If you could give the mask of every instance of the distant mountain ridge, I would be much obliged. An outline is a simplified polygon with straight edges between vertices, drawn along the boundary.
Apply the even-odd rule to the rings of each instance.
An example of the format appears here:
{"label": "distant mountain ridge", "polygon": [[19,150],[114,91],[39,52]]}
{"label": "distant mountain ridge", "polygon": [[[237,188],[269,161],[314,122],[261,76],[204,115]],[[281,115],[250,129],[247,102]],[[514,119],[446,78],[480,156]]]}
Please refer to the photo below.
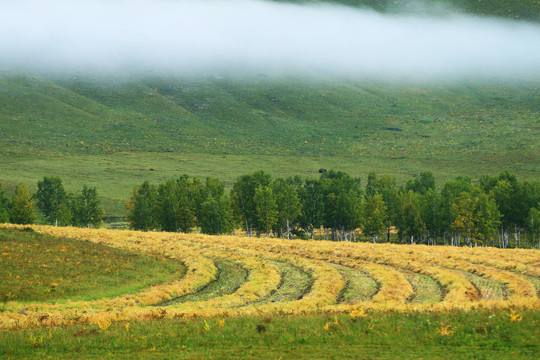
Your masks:
{"label": "distant mountain ridge", "polygon": [[380,12],[412,12],[420,10],[433,11],[443,6],[450,12],[461,13],[468,13],[480,16],[494,16],[506,18],[540,21],[540,1],[536,0],[426,0],[422,1],[400,0],[388,1],[390,0],[273,0],[278,2],[301,3],[329,3],[359,7],[368,7]]}

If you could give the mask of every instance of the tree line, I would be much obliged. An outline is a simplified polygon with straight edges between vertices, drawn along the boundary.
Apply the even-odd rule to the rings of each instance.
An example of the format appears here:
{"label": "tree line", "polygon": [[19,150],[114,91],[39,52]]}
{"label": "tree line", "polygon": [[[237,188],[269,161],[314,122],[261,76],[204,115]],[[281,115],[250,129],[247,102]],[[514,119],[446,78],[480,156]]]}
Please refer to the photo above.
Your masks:
{"label": "tree line", "polygon": [[373,172],[368,175],[367,182],[364,187],[360,179],[339,171],[324,172],[318,179],[303,179],[299,177],[275,178],[261,170],[237,177],[229,193],[225,194],[225,186],[219,179],[208,178],[204,181],[187,175],[156,185],[146,182],[133,188],[127,208],[126,218],[131,228],[144,231],[157,230],[188,233],[197,228],[205,234],[229,234],[239,227],[249,236],[273,236],[285,238],[320,239],[339,241],[351,241],[368,240],[374,242],[422,243],[430,245],[443,244],[459,246],[488,245],[502,248],[539,246],[540,222],[540,182],[519,181],[514,174],[505,171],[498,176],[482,176],[478,182],[462,175],[446,182],[437,190],[432,172],[424,172],[410,180],[404,186],[398,186],[395,179],[387,175],[380,176]]}
{"label": "tree line", "polygon": [[45,177],[37,183],[37,192],[33,195],[25,184],[18,185],[12,198],[8,199],[0,183],[0,222],[9,222],[17,224],[33,224],[37,218],[35,210],[36,205],[48,224],[58,226],[65,226],[69,225],[81,227],[100,227],[103,221],[104,212],[101,207],[96,188],[91,188],[84,184],[80,194],[68,194],[65,189],[60,178],[56,176]]}
{"label": "tree line", "polygon": [[[224,183],[210,176],[204,180],[186,175],[156,185],[146,182],[134,187],[126,207],[126,219],[131,229],[147,231],[151,230],[189,233],[196,230],[206,234],[230,234],[240,228],[250,237],[271,236],[286,238],[319,239],[339,241],[361,241],[456,245],[481,245],[502,247],[540,247],[540,183],[536,181],[519,181],[514,173],[504,172],[497,176],[482,176],[478,181],[462,176],[446,181],[438,190],[435,185],[435,178],[431,172],[423,172],[400,187],[391,176],[369,173],[366,184],[344,172],[332,170],[321,174],[319,178],[302,178],[298,176],[286,178],[274,177],[262,171],[242,175],[235,180],[230,191],[226,193]],[[79,194],[67,194],[59,177],[49,176],[38,182],[35,195],[23,183],[16,187],[14,196],[9,200],[0,186],[0,222],[27,224],[37,221],[34,207],[38,208],[48,224],[98,228],[104,220],[96,188],[84,186]]]}

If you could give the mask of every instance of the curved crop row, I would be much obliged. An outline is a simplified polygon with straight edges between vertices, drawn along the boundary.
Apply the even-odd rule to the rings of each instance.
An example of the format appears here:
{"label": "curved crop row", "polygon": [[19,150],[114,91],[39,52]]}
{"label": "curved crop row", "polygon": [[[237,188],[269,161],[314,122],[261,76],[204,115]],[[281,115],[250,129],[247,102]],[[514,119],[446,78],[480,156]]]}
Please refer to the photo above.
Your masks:
{"label": "curved crop row", "polygon": [[[317,251],[317,247],[318,243],[310,243],[307,245],[314,245],[313,248],[302,248],[307,242],[275,239],[270,243],[262,241],[254,241],[248,238],[220,237],[213,237],[200,235],[196,236],[189,236],[183,235],[179,237],[186,241],[200,241],[204,242],[211,241],[215,244],[231,248],[242,249],[251,249],[257,251],[265,251],[268,253],[293,255],[297,258],[303,258],[339,264],[364,271],[370,276],[376,280],[379,285],[379,290],[372,300],[376,302],[400,302],[405,301],[411,295],[413,291],[412,287],[401,273],[389,267],[369,262],[362,262],[355,259],[351,259],[347,257],[337,256],[330,252],[321,251]],[[338,272],[335,276],[340,276]]]}
{"label": "curved crop row", "polygon": [[[337,297],[345,282],[337,270],[322,261],[314,260],[309,260],[307,257],[297,256],[293,253],[285,252],[274,252],[270,249],[258,246],[259,242],[255,241],[248,242],[244,239],[229,237],[215,237],[200,235],[193,236],[185,235],[178,235],[179,239],[186,243],[197,244],[205,244],[202,246],[212,246],[240,253],[269,258],[274,260],[290,262],[307,272],[311,272],[314,281],[309,293],[306,294],[302,299],[298,300],[307,305],[307,299],[311,302],[310,307],[319,307],[336,302]],[[271,303],[271,307],[275,308],[285,303]],[[268,305],[262,305],[257,307],[261,309]]]}
{"label": "curved crop row", "polygon": [[[67,228],[33,226],[34,230],[54,236],[91,241],[132,251],[163,255],[183,262],[187,268],[185,277],[176,281],[149,287],[135,294],[83,302],[67,302],[54,304],[40,303],[27,304],[8,302],[0,316],[0,327],[50,325],[181,317],[205,317],[289,314],[330,313],[356,310],[407,311],[443,311],[455,309],[500,308],[516,307],[539,308],[540,304],[532,279],[538,279],[539,252],[534,250],[526,252],[522,259],[514,259],[508,254],[521,255],[522,252],[503,253],[507,250],[474,249],[359,243],[344,243],[272,239],[259,239],[224,236]],[[233,263],[246,271],[246,278],[238,279],[230,290],[201,298],[194,296],[191,300],[172,302],[166,301],[197,292],[216,278],[218,270],[211,259],[224,260]],[[369,300],[354,304],[336,303],[346,290],[346,282],[339,270],[339,266],[362,272],[376,283],[377,292],[371,291]],[[281,301],[268,301],[282,283],[282,274],[277,262],[290,264],[300,271],[310,276],[310,285],[296,297],[276,297]],[[500,296],[484,300],[472,280],[479,285],[482,278],[498,284],[506,291],[507,299]]]}
{"label": "curved crop row", "polygon": [[346,282],[344,287],[339,294],[337,302],[345,304],[355,304],[370,301],[379,290],[379,285],[375,280],[364,271],[333,263],[330,265],[337,269],[340,274],[342,275]]}
{"label": "curved crop row", "polygon": [[[522,274],[534,277],[540,277],[540,267],[532,266],[529,264],[517,261],[513,258],[509,259],[506,257],[502,258],[499,256],[492,256],[492,254],[480,253],[474,253],[468,254],[464,252],[460,253],[451,248],[450,251],[445,252],[443,256],[458,260],[466,261],[472,264],[478,264],[493,267],[498,269],[511,271],[520,274]],[[519,261],[519,256],[516,257]]]}
{"label": "curved crop row", "polygon": [[496,281],[504,285],[508,290],[508,294],[507,298],[509,301],[520,300],[523,298],[536,298],[536,290],[530,282],[519,276],[509,271],[494,268],[476,263],[471,263],[460,259],[456,257],[446,256],[442,256],[436,252],[430,253],[424,252],[419,255],[426,261],[436,262],[445,267],[468,272],[474,274]]}
{"label": "curved crop row", "polygon": [[[373,298],[372,302],[405,302],[412,295],[414,290],[403,274],[392,267],[402,268],[415,272],[421,273],[434,278],[445,288],[447,292],[444,300],[450,302],[472,301],[478,299],[478,293],[469,280],[460,274],[431,264],[418,257],[411,256],[411,254],[400,254],[399,258],[393,254],[383,250],[385,245],[378,244],[367,250],[362,248],[364,244],[308,243],[300,241],[291,241],[275,240],[269,245],[237,239],[238,246],[255,247],[278,253],[287,253],[309,258],[317,259],[352,267],[365,271],[379,283],[381,289]],[[355,245],[359,248],[354,248],[350,245]]]}

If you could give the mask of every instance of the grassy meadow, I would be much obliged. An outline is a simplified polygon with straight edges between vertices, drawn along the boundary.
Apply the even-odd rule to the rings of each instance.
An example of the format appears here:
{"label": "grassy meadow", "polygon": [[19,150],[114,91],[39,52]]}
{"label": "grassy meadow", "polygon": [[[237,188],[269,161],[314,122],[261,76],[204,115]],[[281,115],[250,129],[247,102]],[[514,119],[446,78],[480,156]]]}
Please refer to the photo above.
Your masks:
{"label": "grassy meadow", "polygon": [[163,257],[139,254],[88,242],[82,242],[42,235],[29,228],[22,231],[14,230],[1,230],[0,235],[0,267],[3,273],[0,285],[0,302],[14,301],[27,302],[42,301],[55,302],[99,299],[137,291],[151,285],[183,277],[186,269],[182,264]]}

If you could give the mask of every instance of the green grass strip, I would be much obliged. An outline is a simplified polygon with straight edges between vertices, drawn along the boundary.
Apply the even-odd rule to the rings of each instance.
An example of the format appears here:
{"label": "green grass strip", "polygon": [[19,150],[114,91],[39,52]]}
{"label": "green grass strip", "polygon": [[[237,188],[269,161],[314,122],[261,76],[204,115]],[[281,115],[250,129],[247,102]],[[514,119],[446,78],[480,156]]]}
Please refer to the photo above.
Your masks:
{"label": "green grass strip", "polygon": [[314,280],[311,275],[300,268],[284,261],[268,261],[277,266],[281,272],[282,276],[280,286],[267,298],[260,301],[259,304],[274,302],[283,302],[296,300],[300,299],[309,292],[313,284]]}
{"label": "green grass strip", "polygon": [[211,282],[198,292],[174,299],[158,304],[160,306],[165,306],[180,303],[200,301],[205,301],[214,298],[234,293],[247,279],[248,273],[246,270],[236,263],[229,261],[218,259],[212,259],[218,269],[218,275],[216,280]]}
{"label": "green grass strip", "polygon": [[444,291],[440,285],[436,280],[431,277],[424,274],[417,273],[403,270],[403,274],[406,279],[410,282],[413,287],[414,291],[414,295],[409,299],[411,303],[434,303],[442,301]]}
{"label": "green grass strip", "polygon": [[346,284],[338,297],[337,302],[347,304],[354,304],[371,300],[374,295],[378,292],[379,288],[377,282],[362,271],[348,267],[336,264],[331,264],[343,277],[346,281]]}
{"label": "green grass strip", "polygon": [[179,262],[161,256],[135,253],[90,242],[58,238],[29,231],[14,229],[0,229],[0,236],[0,301],[17,301],[22,302],[39,301],[56,302],[100,299],[100,298],[117,296],[138,291],[148,286],[163,282],[183,278],[186,268]]}
{"label": "green grass strip", "polygon": [[[373,312],[360,319],[344,315],[320,315],[291,317],[287,316],[214,319],[183,319],[157,320],[126,323],[114,323],[108,328],[86,324],[0,332],[0,358],[7,359],[215,359],[437,359],[537,359],[540,352],[538,324],[540,320],[540,311],[519,311],[524,319],[512,322],[507,311],[495,312],[460,312],[417,314],[381,313]],[[443,335],[440,330],[446,327],[453,332]]]}

